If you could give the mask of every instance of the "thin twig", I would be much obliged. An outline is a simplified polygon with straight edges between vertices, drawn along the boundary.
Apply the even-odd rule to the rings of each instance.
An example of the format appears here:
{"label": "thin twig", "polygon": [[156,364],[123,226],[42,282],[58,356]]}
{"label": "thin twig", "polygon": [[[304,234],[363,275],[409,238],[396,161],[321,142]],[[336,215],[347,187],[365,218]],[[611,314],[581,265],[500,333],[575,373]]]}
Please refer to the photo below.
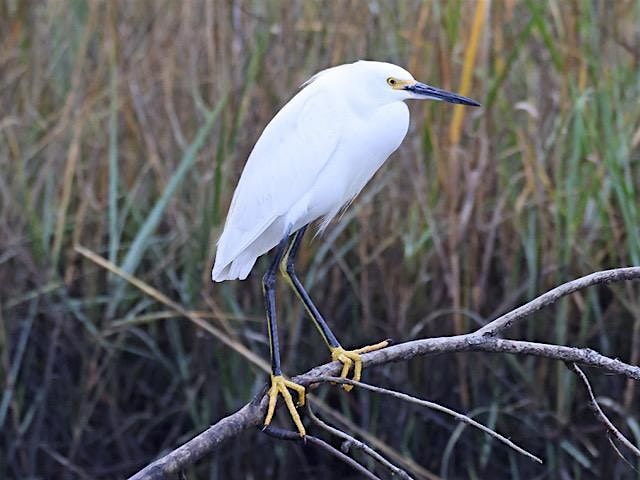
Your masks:
{"label": "thin twig", "polygon": [[608,434],[607,437],[608,441],[612,448],[616,453],[630,468],[636,472],[638,472],[638,470],[624,455],[620,450],[612,438],[610,434]]}
{"label": "thin twig", "polygon": [[386,459],[381,455],[363,442],[356,439],[350,435],[326,423],[315,415],[311,407],[311,402],[307,402],[307,413],[309,417],[315,424],[329,432],[341,438],[346,442],[343,445],[356,448],[368,455],[390,470],[394,474],[405,480],[412,480],[414,479],[403,470]]}
{"label": "thin twig", "polygon": [[568,365],[572,371],[578,376],[585,386],[590,399],[590,404],[596,415],[601,422],[613,436],[630,450],[638,457],[640,457],[640,450],[622,434],[608,418],[601,409],[595,397],[591,386],[585,374],[574,362]]}
{"label": "thin twig", "polygon": [[351,466],[367,478],[374,480],[381,480],[378,476],[374,475],[361,465],[342,452],[334,448],[322,440],[316,437],[308,436],[307,441],[325,449],[329,453]]}
{"label": "thin twig", "polygon": [[491,429],[467,416],[436,403],[414,397],[410,395],[392,390],[374,386],[369,384],[344,378],[326,376],[328,377],[319,377],[317,381],[345,384],[351,385],[378,393],[388,395],[402,400],[445,413],[464,423],[474,426],[518,452],[541,464],[543,463],[541,459],[524,449],[520,447],[507,438]]}
{"label": "thin twig", "polygon": [[306,435],[304,438],[300,436],[298,432],[270,426],[262,429],[263,432],[280,440],[284,440],[300,442],[307,444],[312,444],[319,447],[342,461],[366,477],[372,480],[381,480],[380,478],[368,470],[358,462],[319,438],[311,435]]}
{"label": "thin twig", "polygon": [[396,464],[413,475],[424,480],[441,480],[441,478],[420,464],[414,459],[401,453],[393,448],[381,438],[377,437],[360,426],[356,424],[354,418],[350,419],[310,394],[309,397],[314,403],[315,410],[323,414],[324,418],[330,419],[338,427],[350,432],[353,432],[366,443]]}

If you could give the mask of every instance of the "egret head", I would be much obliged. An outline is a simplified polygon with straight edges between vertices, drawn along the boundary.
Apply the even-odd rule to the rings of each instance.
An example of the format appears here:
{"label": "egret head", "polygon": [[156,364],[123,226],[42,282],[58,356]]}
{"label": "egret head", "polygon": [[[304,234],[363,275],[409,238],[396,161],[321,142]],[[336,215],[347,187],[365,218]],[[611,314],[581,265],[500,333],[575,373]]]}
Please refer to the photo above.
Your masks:
{"label": "egret head", "polygon": [[375,96],[381,100],[394,101],[410,99],[428,99],[445,101],[451,103],[475,106],[481,106],[478,102],[469,98],[416,81],[408,71],[394,64],[372,61],[359,61],[349,65],[352,74],[358,77],[359,81],[366,85],[367,93]]}

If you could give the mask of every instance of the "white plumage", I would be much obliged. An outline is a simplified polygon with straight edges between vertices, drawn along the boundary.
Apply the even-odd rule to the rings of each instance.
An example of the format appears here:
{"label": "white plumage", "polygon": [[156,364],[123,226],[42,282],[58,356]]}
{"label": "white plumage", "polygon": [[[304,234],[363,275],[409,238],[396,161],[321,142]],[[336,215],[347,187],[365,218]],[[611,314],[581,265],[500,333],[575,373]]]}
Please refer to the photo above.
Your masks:
{"label": "white plumage", "polygon": [[236,188],[223,231],[218,242],[212,277],[214,281],[246,278],[258,257],[272,249],[288,234],[322,217],[322,229],[347,204],[355,197],[384,162],[398,147],[406,135],[409,123],[409,112],[403,101],[410,98],[429,98],[471,104],[476,102],[416,82],[409,72],[395,65],[380,62],[361,61],[327,69],[313,76],[292,99],[280,110],[263,131],[248,159]]}

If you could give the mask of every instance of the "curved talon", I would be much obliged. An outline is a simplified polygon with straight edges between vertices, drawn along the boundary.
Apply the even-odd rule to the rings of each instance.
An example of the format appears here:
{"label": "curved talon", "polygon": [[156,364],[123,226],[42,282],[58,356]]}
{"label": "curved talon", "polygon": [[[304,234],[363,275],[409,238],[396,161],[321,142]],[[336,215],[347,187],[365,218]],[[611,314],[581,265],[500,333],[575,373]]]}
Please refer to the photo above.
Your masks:
{"label": "curved talon", "polygon": [[[362,347],[354,350],[345,350],[341,347],[336,347],[330,348],[332,361],[339,361],[343,363],[343,367],[340,376],[342,378],[347,378],[349,371],[353,365],[353,375],[352,379],[355,381],[360,381],[362,370],[362,361],[360,357],[362,354],[381,349],[387,346],[389,342],[385,340],[376,344]],[[354,385],[349,385],[343,384],[342,386],[345,391],[351,391]]]}
{"label": "curved talon", "polygon": [[301,437],[305,436],[306,432],[295,406],[291,395],[288,389],[296,390],[298,397],[298,406],[303,406],[305,403],[305,389],[303,386],[286,379],[281,375],[271,375],[271,386],[268,392],[269,400],[267,414],[263,425],[267,426],[271,424],[275,410],[278,394],[281,394],[294,423],[296,426]]}

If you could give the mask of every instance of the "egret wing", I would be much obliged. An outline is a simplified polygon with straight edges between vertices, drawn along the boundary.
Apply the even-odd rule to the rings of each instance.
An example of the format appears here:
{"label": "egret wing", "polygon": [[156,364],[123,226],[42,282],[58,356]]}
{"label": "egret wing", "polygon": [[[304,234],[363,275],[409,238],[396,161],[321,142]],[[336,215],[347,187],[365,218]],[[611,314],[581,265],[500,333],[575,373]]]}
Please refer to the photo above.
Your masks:
{"label": "egret wing", "polygon": [[[233,197],[223,232],[218,242],[218,247],[212,277],[223,280],[225,269],[251,246],[256,245],[255,250],[244,256],[246,262],[250,262],[249,270],[256,258],[275,246],[288,226],[283,224],[281,229],[273,228],[275,222],[282,222],[289,211],[313,185],[335,150],[340,140],[341,124],[334,115],[331,100],[321,91],[310,91],[313,84],[301,91],[277,114],[267,126],[255,146],[245,166]],[[269,232],[269,238],[259,239],[265,232]]]}

